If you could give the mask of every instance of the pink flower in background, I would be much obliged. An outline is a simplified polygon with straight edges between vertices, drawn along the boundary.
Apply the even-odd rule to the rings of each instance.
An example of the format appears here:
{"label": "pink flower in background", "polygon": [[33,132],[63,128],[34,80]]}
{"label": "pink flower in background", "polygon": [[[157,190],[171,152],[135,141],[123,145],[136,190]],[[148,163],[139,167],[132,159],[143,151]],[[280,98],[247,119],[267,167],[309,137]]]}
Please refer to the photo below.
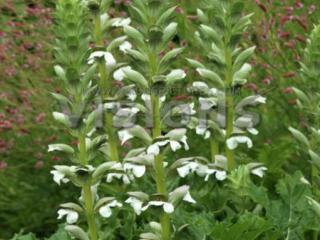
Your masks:
{"label": "pink flower in background", "polygon": [[6,162],[2,161],[0,161],[0,170],[5,170],[8,166],[8,164]]}
{"label": "pink flower in background", "polygon": [[35,169],[40,169],[44,167],[44,162],[42,161],[37,161],[34,166]]}
{"label": "pink flower in background", "polygon": [[14,67],[7,67],[5,70],[5,74],[9,77],[13,77],[17,75],[17,69]]}
{"label": "pink flower in background", "polygon": [[36,119],[35,119],[37,123],[42,123],[44,120],[46,116],[46,114],[44,113],[39,113],[36,117]]}

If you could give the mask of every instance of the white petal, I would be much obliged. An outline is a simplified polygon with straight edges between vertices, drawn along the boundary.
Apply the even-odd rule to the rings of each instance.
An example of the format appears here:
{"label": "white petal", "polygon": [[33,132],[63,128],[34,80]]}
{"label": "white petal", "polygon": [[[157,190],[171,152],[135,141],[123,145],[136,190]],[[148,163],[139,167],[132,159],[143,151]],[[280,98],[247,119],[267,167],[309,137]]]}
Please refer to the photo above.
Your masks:
{"label": "white petal", "polygon": [[227,174],[226,171],[216,171],[216,174],[215,175],[217,180],[222,181],[226,179],[227,178]]}
{"label": "white petal", "polygon": [[94,63],[95,59],[95,58],[99,58],[104,56],[105,52],[101,51],[96,51],[92,53],[91,53],[88,59],[88,64],[90,64],[90,65]]}
{"label": "white petal", "polygon": [[111,208],[108,206],[104,206],[100,208],[99,211],[99,212],[102,217],[109,218],[112,214]]}
{"label": "white petal", "polygon": [[238,144],[241,143],[246,143],[248,148],[250,148],[254,145],[253,144],[250,138],[249,138],[245,136],[234,136],[236,137],[232,137],[228,139],[226,143],[227,143],[227,145],[230,150],[235,150],[233,149],[237,148]]}
{"label": "white petal", "polygon": [[153,155],[154,156],[159,155],[160,151],[160,149],[157,143],[150,145],[147,150],[147,154],[149,155]]}
{"label": "white petal", "polygon": [[265,172],[267,169],[268,168],[263,166],[261,167],[256,168],[252,170],[251,169],[251,173],[255,175],[260,177],[261,178],[264,176]]}
{"label": "white petal", "polygon": [[130,42],[126,41],[119,46],[120,51],[123,51],[121,52],[125,53],[128,51],[126,50],[132,49],[132,44]]}
{"label": "white petal", "polygon": [[180,177],[184,178],[185,177],[190,173],[190,167],[187,165],[185,165],[179,168],[177,168],[177,171]]}
{"label": "white petal", "polygon": [[121,142],[121,146],[122,145],[126,142],[134,137],[133,134],[132,136],[128,130],[122,130],[118,132],[118,135]]}
{"label": "white petal", "polygon": [[74,211],[67,209],[60,209],[58,212],[58,219],[62,219],[65,215],[66,216],[66,220],[68,224],[72,224],[76,223],[79,217],[79,214],[75,211]]}
{"label": "white petal", "polygon": [[201,98],[199,98],[200,108],[203,110],[209,110],[213,107],[216,106],[216,101],[215,103],[212,99],[206,98],[199,97]]}
{"label": "white petal", "polygon": [[116,61],[112,54],[108,52],[105,52],[104,58],[105,58],[106,65],[107,67],[111,67],[115,65],[116,65]]}
{"label": "white petal", "polygon": [[152,101],[151,100],[151,96],[147,94],[142,94],[141,97],[142,100],[146,102]]}
{"label": "white petal", "polygon": [[140,215],[142,211],[142,208],[143,202],[136,198],[132,197],[131,197],[129,198],[125,201],[125,202],[131,205],[131,206],[134,210],[137,215]]}
{"label": "white petal", "polygon": [[59,220],[63,218],[63,217],[69,213],[69,211],[65,209],[61,209],[59,210],[58,211],[58,218],[56,219],[60,219]]}
{"label": "white petal", "polygon": [[128,99],[131,101],[136,101],[134,100],[138,97],[137,96],[136,92],[132,89],[133,90],[130,90],[127,94]]}
{"label": "white petal", "polygon": [[187,136],[183,136],[181,140],[180,140],[184,145],[185,150],[188,151],[189,150],[189,146],[187,142]]}
{"label": "white petal", "polygon": [[119,173],[109,173],[111,174],[107,174],[107,182],[110,183],[115,179],[113,178],[120,179],[123,177],[123,174]]}
{"label": "white petal", "polygon": [[257,102],[264,104],[266,103],[266,98],[262,96],[258,96],[256,99]]}
{"label": "white petal", "polygon": [[253,128],[249,128],[247,129],[248,131],[249,132],[254,135],[258,135],[259,133],[259,131],[257,129]]}
{"label": "white petal", "polygon": [[205,132],[204,139],[209,139],[211,135],[211,132],[208,130]]}
{"label": "white petal", "polygon": [[114,79],[118,81],[122,81],[124,79],[125,75],[124,71],[126,70],[130,70],[133,69],[129,66],[125,66],[127,67],[123,67],[116,70],[113,74]]}
{"label": "white petal", "polygon": [[173,204],[169,203],[164,203],[163,206],[164,212],[165,212],[169,214],[170,214],[174,212],[174,208]]}
{"label": "white petal", "polygon": [[146,171],[146,167],[143,165],[135,165],[133,169],[133,174],[138,178],[142,177],[145,173]]}
{"label": "white petal", "polygon": [[196,202],[192,197],[189,191],[188,191],[184,197],[183,200],[190,203],[196,203]]}
{"label": "white petal", "polygon": [[61,183],[61,182],[65,183],[69,182],[69,179],[65,178],[65,175],[62,173],[56,170],[53,170],[49,173],[53,174],[53,179],[59,186]]}
{"label": "white petal", "polygon": [[115,18],[112,24],[113,27],[122,27],[127,26],[131,23],[131,19],[129,18]]}
{"label": "white petal", "polygon": [[170,142],[170,146],[173,152],[177,151],[177,150],[181,149],[182,146],[181,145],[179,142],[171,140]]}
{"label": "white petal", "polygon": [[71,211],[67,216],[67,218],[66,219],[68,224],[72,224],[76,223],[79,217],[79,214],[77,212],[73,211]]}

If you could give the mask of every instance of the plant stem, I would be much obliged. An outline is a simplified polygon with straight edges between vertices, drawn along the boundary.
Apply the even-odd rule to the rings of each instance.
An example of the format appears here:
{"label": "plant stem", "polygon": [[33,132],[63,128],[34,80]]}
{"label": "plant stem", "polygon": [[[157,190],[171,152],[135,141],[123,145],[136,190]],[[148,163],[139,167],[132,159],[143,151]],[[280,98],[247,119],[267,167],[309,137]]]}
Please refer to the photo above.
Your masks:
{"label": "plant stem", "polygon": [[[97,228],[95,220],[94,208],[94,204],[91,190],[91,186],[90,182],[88,182],[82,187],[83,193],[84,202],[85,206],[85,210],[90,238],[90,240],[96,240],[98,239],[97,234]],[[87,155],[86,153],[86,149],[85,134],[81,133],[80,132],[79,140],[79,144],[80,160],[82,165],[87,165],[88,163]]]}
{"label": "plant stem", "polygon": [[211,160],[213,162],[215,162],[215,156],[219,154],[219,144],[212,136],[210,139],[210,144]]}
{"label": "plant stem", "polygon": [[[114,130],[113,125],[113,114],[110,112],[106,111],[104,115],[104,119],[105,129],[108,135],[109,149],[109,154],[112,161],[119,161],[118,140],[117,134]],[[98,63],[100,78],[100,87],[102,102],[103,104],[104,99],[109,98],[111,95],[112,83],[109,77],[109,74],[106,67],[105,62],[100,62]],[[103,47],[103,35],[101,29],[101,21],[100,16],[101,15],[97,14],[94,19],[95,25],[95,32],[94,30],[96,45],[102,47]]]}
{"label": "plant stem", "polygon": [[[230,138],[232,136],[234,127],[234,103],[233,88],[232,84],[233,80],[232,60],[232,56],[230,51],[228,48],[227,43],[225,46],[226,72],[225,74],[226,78],[226,81],[225,79],[226,85],[225,97],[226,117],[226,140]],[[228,169],[231,170],[235,168],[236,164],[234,158],[234,152],[227,147],[226,148],[226,154],[228,166]]]}
{"label": "plant stem", "polygon": [[96,225],[93,202],[93,198],[90,184],[86,184],[83,188],[83,192],[85,205],[86,214],[89,230],[90,240],[96,240],[98,239],[97,232],[97,225]]}
{"label": "plant stem", "polygon": [[[163,156],[164,155],[160,154],[155,157],[155,166],[156,178],[157,192],[167,198],[168,196],[166,184],[166,175],[164,166],[163,161]],[[160,104],[160,100],[158,96],[152,96],[151,99],[152,103],[153,123],[153,137],[154,139],[160,136],[161,136],[161,125]],[[160,218],[160,220],[162,228],[162,240],[170,240],[171,238],[171,234],[170,217],[167,213],[163,213]]]}

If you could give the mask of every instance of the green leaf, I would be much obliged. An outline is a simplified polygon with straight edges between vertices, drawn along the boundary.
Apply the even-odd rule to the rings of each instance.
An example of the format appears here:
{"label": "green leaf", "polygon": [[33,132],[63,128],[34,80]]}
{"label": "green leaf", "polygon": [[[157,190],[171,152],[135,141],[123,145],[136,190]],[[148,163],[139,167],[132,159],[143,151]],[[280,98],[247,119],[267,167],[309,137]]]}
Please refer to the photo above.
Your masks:
{"label": "green leaf", "polygon": [[310,148],[310,144],[308,139],[307,138],[303,133],[296,129],[291,127],[289,127],[289,130],[296,139],[307,147]]}
{"label": "green leaf", "polygon": [[178,24],[174,22],[171,23],[164,29],[162,38],[165,45],[166,44],[171,40],[176,33],[177,32],[177,28]]}
{"label": "green leaf", "polygon": [[261,239],[258,237],[266,232],[271,229],[271,225],[264,219],[251,213],[246,213],[242,215],[241,214],[238,221],[234,223],[230,221],[225,221],[217,224],[214,227],[211,234],[211,237],[216,240],[244,240],[242,239],[251,240]]}
{"label": "green leaf", "polygon": [[300,100],[301,100],[303,105],[306,104],[308,105],[306,106],[310,106],[311,104],[311,102],[307,95],[302,91],[300,89],[293,87],[292,88],[292,89],[299,99]]}
{"label": "green leaf", "polygon": [[88,233],[85,233],[83,229],[77,226],[73,225],[69,225],[65,227],[65,230],[74,237],[80,240],[90,240],[87,234]]}
{"label": "green leaf", "polygon": [[117,48],[123,43],[126,41],[127,37],[128,36],[123,36],[116,38],[112,40],[109,44],[107,48],[107,51],[110,52]]}
{"label": "green leaf", "polygon": [[160,64],[160,65],[164,65],[168,63],[170,61],[175,58],[180,54],[183,52],[184,48],[177,48],[173,49],[165,54],[163,58],[161,59]]}
{"label": "green leaf", "polygon": [[319,218],[320,216],[320,203],[309,197],[306,198],[309,200],[309,204],[311,205],[315,212],[318,216]]}
{"label": "green leaf", "polygon": [[197,68],[197,71],[200,75],[201,76],[211,81],[216,87],[225,88],[225,85],[223,81],[220,77],[219,75],[212,71],[205,68]]}
{"label": "green leaf", "polygon": [[221,35],[214,29],[209,26],[202,24],[201,26],[200,24],[200,29],[206,36],[210,38],[218,45],[222,44],[221,43]]}
{"label": "green leaf", "polygon": [[234,64],[233,70],[234,72],[239,70],[252,56],[253,55],[256,48],[255,46],[250,48],[249,48],[241,52],[236,58]]}
{"label": "green leaf", "polygon": [[143,45],[144,43],[144,38],[142,34],[136,29],[130,26],[125,26],[124,28],[124,32],[128,37],[139,45]]}
{"label": "green leaf", "polygon": [[156,23],[157,26],[160,26],[164,24],[171,19],[173,14],[175,13],[176,7],[175,5],[174,7],[172,7],[165,11],[158,19]]}
{"label": "green leaf", "polygon": [[135,83],[143,87],[144,88],[148,88],[148,82],[141,73],[138,72],[134,70],[130,69],[124,69],[125,77]]}
{"label": "green leaf", "polygon": [[313,163],[319,170],[320,168],[320,156],[318,154],[311,150],[309,150],[309,154]]}
{"label": "green leaf", "polygon": [[190,65],[194,68],[205,68],[205,66],[203,64],[196,60],[188,58],[186,58],[186,59]]}
{"label": "green leaf", "polygon": [[54,234],[49,238],[46,240],[71,240],[70,236],[68,234],[65,230],[63,225],[61,225],[55,234]]}
{"label": "green leaf", "polygon": [[138,60],[142,62],[148,62],[148,59],[146,55],[137,50],[131,49],[127,49],[126,51],[127,55],[128,55],[136,60]]}

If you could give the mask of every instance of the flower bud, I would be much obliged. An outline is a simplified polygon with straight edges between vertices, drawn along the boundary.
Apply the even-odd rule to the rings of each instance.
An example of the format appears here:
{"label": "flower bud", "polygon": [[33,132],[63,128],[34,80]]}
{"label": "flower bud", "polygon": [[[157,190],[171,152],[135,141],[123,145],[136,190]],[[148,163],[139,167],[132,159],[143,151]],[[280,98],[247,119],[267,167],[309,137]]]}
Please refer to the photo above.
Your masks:
{"label": "flower bud", "polygon": [[88,9],[94,14],[98,14],[100,10],[100,5],[98,1],[96,0],[90,0],[87,5]]}

